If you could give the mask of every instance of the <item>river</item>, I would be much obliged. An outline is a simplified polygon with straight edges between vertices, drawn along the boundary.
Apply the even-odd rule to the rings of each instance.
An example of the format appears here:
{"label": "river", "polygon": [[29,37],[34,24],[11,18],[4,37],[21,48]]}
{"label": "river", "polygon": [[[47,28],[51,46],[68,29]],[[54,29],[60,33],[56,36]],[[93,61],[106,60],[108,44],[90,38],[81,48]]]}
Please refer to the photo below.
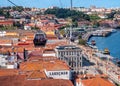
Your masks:
{"label": "river", "polygon": [[115,31],[117,32],[112,33],[107,37],[91,37],[89,41],[90,43],[91,40],[95,40],[96,41],[96,45],[98,48],[98,49],[102,51],[106,48],[108,48],[110,52],[110,55],[114,57],[115,58],[119,58],[120,60],[120,30]]}

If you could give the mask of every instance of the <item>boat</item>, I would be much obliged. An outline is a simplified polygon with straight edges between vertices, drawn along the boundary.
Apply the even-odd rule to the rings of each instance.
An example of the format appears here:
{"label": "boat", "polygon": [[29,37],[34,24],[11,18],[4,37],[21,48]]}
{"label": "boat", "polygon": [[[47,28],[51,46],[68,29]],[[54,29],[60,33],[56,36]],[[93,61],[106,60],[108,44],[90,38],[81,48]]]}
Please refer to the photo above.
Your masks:
{"label": "boat", "polygon": [[113,33],[118,31],[116,29],[112,29],[111,33],[112,31]]}
{"label": "boat", "polygon": [[35,34],[33,42],[34,44],[34,46],[45,46],[46,42],[47,42],[47,38],[45,33],[43,31],[39,31]]}
{"label": "boat", "polygon": [[96,45],[96,44],[95,40],[91,40],[91,45]]}
{"label": "boat", "polygon": [[88,45],[88,46],[94,49],[98,49],[97,46],[89,44]]}
{"label": "boat", "polygon": [[120,61],[117,61],[117,66],[120,67]]}
{"label": "boat", "polygon": [[110,52],[108,48],[105,48],[103,54],[111,55],[110,54]]}

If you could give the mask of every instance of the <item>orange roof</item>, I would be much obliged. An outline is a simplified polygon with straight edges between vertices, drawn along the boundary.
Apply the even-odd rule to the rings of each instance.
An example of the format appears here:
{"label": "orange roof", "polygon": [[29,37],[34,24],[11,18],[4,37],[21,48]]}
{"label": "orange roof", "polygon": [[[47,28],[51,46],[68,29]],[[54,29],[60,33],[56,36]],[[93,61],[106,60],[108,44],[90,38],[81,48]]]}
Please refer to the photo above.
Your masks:
{"label": "orange roof", "polygon": [[106,79],[100,78],[101,77],[97,77],[90,79],[82,80],[83,85],[86,86],[115,86],[115,85]]}
{"label": "orange roof", "polygon": [[18,33],[16,32],[6,32],[6,34],[4,35],[9,36],[18,36]]}
{"label": "orange roof", "polygon": [[0,77],[0,86],[73,86],[72,82],[69,80],[55,79],[51,79],[37,80],[30,80],[32,79],[27,80],[25,75],[20,75],[16,76],[6,76],[2,77],[4,76]]}
{"label": "orange roof", "polygon": [[47,77],[43,71],[32,71],[34,72],[30,73],[30,76],[29,74],[27,78],[30,79],[43,79],[47,78]]}
{"label": "orange roof", "polygon": [[20,66],[20,70],[23,71],[31,71],[42,70],[43,68],[40,62],[23,62],[25,63],[21,63]]}
{"label": "orange roof", "polygon": [[13,25],[13,21],[7,20],[3,20],[5,21],[0,21],[0,25]]}
{"label": "orange roof", "polygon": [[18,70],[14,69],[0,69],[0,76],[9,76],[18,75]]}
{"label": "orange roof", "polygon": [[10,43],[10,45],[12,41],[9,39],[0,39],[0,44],[6,44]]}
{"label": "orange roof", "polygon": [[48,71],[63,70],[69,70],[69,66],[64,62],[59,60],[52,60],[50,61],[37,61],[29,62],[25,62],[20,64],[20,69],[23,71],[31,71],[38,70],[42,70],[46,69]]}
{"label": "orange roof", "polygon": [[74,86],[70,80],[66,80],[58,79],[46,79],[44,80],[38,80],[40,81],[36,80],[27,80],[25,84],[25,86]]}
{"label": "orange roof", "polygon": [[64,62],[60,61],[50,61],[48,62],[44,62],[43,65],[44,69],[48,70],[46,71],[50,71],[63,70],[69,70],[70,69],[68,65]]}
{"label": "orange roof", "polygon": [[43,53],[44,47],[43,49],[41,48],[38,50],[33,50],[29,55],[29,57],[36,56],[42,56],[42,51]]}
{"label": "orange roof", "polygon": [[29,56],[28,62],[29,61],[49,61],[54,60],[58,60],[58,58],[51,56],[44,56],[40,55],[36,56],[33,55]]}
{"label": "orange roof", "polygon": [[25,49],[29,51],[32,50],[32,51],[36,48],[34,46],[30,45],[16,45],[18,46],[14,46],[14,50],[12,50],[12,46],[8,47],[2,47],[0,50],[0,52],[9,52],[7,51],[12,52],[13,51],[18,53],[22,53],[24,50]]}
{"label": "orange roof", "polygon": [[16,75],[12,76],[0,76],[0,86],[26,86],[24,85],[25,77],[24,75],[23,75]]}

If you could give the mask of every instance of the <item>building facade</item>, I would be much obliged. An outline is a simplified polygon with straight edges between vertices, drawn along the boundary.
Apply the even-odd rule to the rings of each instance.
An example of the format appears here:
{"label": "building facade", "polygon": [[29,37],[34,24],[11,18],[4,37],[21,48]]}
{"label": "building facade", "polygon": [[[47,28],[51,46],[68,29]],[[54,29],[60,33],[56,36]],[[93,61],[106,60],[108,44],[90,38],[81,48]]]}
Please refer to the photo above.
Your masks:
{"label": "building facade", "polygon": [[78,72],[79,72],[79,71],[82,66],[82,50],[80,48],[73,45],[68,45],[66,46],[57,46],[56,49],[55,48],[57,58],[59,58],[61,60],[65,61],[70,67],[73,71]]}

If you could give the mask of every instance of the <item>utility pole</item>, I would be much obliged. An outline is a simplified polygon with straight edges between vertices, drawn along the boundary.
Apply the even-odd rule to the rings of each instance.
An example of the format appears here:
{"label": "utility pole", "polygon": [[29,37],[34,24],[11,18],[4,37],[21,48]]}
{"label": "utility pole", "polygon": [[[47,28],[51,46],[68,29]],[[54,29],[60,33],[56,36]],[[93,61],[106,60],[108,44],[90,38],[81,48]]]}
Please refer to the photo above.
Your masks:
{"label": "utility pole", "polygon": [[[70,38],[69,41],[70,39],[70,44],[71,44],[72,32],[72,20],[71,18],[70,30]],[[72,0],[70,0],[70,6],[71,4],[70,9],[71,11],[72,9],[72,4],[73,6]],[[72,17],[72,14],[71,15]]]}
{"label": "utility pole", "polygon": [[73,5],[72,0],[70,0],[71,5],[71,9],[72,11],[72,7]]}

